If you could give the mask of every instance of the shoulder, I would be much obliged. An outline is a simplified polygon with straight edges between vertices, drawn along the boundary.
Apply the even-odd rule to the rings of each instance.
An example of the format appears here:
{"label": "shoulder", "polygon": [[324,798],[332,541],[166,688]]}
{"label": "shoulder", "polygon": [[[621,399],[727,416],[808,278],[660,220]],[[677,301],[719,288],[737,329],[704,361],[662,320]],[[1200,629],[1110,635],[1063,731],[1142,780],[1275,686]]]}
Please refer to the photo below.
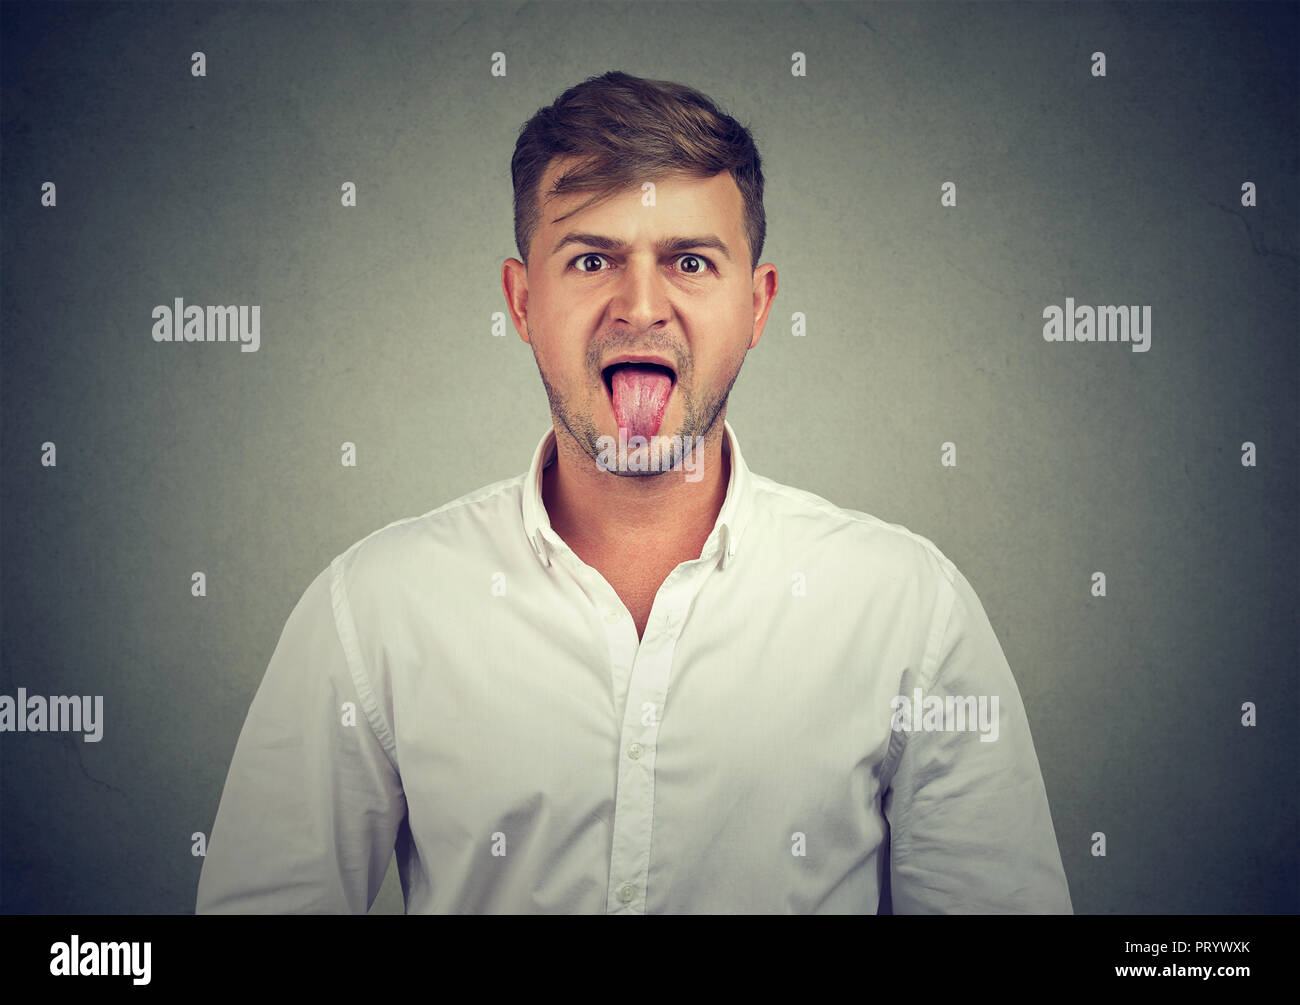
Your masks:
{"label": "shoulder", "polygon": [[753,473],[755,521],[766,530],[768,539],[781,542],[782,549],[791,549],[836,563],[862,578],[882,578],[896,583],[901,580],[924,582],[932,591],[954,586],[960,574],[955,565],[931,539],[900,523],[890,522],[864,511],[839,506],[819,495]]}
{"label": "shoulder", "polygon": [[483,554],[506,534],[522,535],[522,494],[524,475],[518,475],[480,488],[419,515],[398,519],[357,540],[332,560],[330,568],[336,591],[341,584],[351,594],[380,598],[424,578],[451,574],[458,556]]}

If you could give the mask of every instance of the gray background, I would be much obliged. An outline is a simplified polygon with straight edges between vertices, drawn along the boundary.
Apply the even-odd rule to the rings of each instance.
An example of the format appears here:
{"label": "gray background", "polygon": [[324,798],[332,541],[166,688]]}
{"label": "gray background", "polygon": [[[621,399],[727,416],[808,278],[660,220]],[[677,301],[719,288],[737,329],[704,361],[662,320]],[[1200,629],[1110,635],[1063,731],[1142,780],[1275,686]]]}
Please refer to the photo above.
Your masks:
{"label": "gray background", "polygon": [[[931,538],[974,583],[1024,694],[1077,913],[1297,911],[1297,19],[1294,5],[711,4],[693,3],[3,5],[2,693],[104,694],[103,741],[56,733],[0,735],[0,910],[8,912],[192,912],[200,868],[189,835],[209,831],[242,720],[292,606],[329,559],[372,530],[523,470],[550,417],[531,351],[515,336],[491,338],[491,314],[506,310],[498,273],[513,247],[509,164],[518,127],[568,86],[610,69],[697,86],[753,130],[765,165],[769,260],[782,282],[766,332],[735,385],[728,414],[752,469]],[[151,309],[178,296],[193,304],[262,304],[261,348],[153,343]],[[1069,296],[1088,304],[1152,304],[1152,345],[1044,343],[1041,310]],[[394,868],[374,911],[402,910]],[[358,183],[358,208],[339,207],[342,181]],[[942,182],[958,183],[958,209],[939,207]],[[339,466],[341,441],[358,444],[359,467]],[[1259,207],[1239,207],[1244,180],[1258,184]],[[944,440],[958,443],[958,468],[938,464]],[[1092,571],[1107,572],[1109,596],[1090,597]],[[58,208],[39,205],[44,180],[58,183]],[[190,597],[193,570],[208,574],[208,597]],[[1244,700],[1258,703],[1258,727],[1239,725]],[[1258,467],[1239,464],[1242,441],[1258,444]],[[190,77],[193,50],[207,53],[207,78]],[[58,468],[39,465],[44,440],[57,443]],[[1089,54],[1106,52],[1108,76],[1091,77]],[[808,77],[790,75],[791,52],[807,54]],[[808,315],[808,337],[790,337],[793,312]],[[1092,832],[1107,833],[1107,857],[1089,854]],[[496,50],[507,53],[507,77],[488,73]]]}

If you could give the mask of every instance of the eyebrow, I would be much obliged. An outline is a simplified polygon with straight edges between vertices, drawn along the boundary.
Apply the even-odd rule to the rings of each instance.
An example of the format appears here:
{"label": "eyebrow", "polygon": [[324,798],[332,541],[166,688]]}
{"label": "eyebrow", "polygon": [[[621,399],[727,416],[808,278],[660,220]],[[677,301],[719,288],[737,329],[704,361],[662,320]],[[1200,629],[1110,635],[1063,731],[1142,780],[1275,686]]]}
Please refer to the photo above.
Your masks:
{"label": "eyebrow", "polygon": [[[698,248],[710,248],[719,251],[730,262],[732,257],[726,244],[713,234],[689,237],[672,237],[656,242],[655,249],[658,254],[680,253]],[[601,235],[571,232],[563,236],[551,252],[552,257],[568,244],[580,244],[595,247],[604,251],[617,252],[623,251],[627,246],[623,241]]]}

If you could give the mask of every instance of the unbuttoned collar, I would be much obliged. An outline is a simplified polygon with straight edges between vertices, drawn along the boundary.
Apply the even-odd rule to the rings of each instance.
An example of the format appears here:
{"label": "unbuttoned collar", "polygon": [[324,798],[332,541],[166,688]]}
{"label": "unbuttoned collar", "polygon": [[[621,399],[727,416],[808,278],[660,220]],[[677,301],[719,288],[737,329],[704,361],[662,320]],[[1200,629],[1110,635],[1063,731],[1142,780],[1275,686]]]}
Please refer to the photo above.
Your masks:
{"label": "unbuttoned collar", "polygon": [[[725,449],[730,451],[730,471],[727,492],[713,529],[702,550],[701,557],[705,558],[721,549],[721,566],[725,569],[733,558],[752,506],[750,474],[744,461],[734,431],[724,418]],[[534,551],[543,565],[550,565],[549,548],[558,547],[562,543],[554,531],[541,497],[542,471],[554,461],[556,446],[555,432],[553,426],[544,433],[535,450],[523,487],[523,518],[525,532]]]}

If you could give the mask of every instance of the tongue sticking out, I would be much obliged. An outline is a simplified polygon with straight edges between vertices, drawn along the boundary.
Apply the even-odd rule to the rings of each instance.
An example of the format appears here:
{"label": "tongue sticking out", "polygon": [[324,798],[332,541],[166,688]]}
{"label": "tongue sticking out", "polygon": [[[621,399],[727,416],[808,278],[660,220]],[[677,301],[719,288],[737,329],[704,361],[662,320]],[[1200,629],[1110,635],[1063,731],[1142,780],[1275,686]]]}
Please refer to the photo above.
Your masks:
{"label": "tongue sticking out", "polygon": [[630,364],[617,367],[612,376],[612,398],[614,411],[619,427],[627,429],[627,438],[642,436],[648,440],[658,432],[672,387],[672,378],[661,369]]}

